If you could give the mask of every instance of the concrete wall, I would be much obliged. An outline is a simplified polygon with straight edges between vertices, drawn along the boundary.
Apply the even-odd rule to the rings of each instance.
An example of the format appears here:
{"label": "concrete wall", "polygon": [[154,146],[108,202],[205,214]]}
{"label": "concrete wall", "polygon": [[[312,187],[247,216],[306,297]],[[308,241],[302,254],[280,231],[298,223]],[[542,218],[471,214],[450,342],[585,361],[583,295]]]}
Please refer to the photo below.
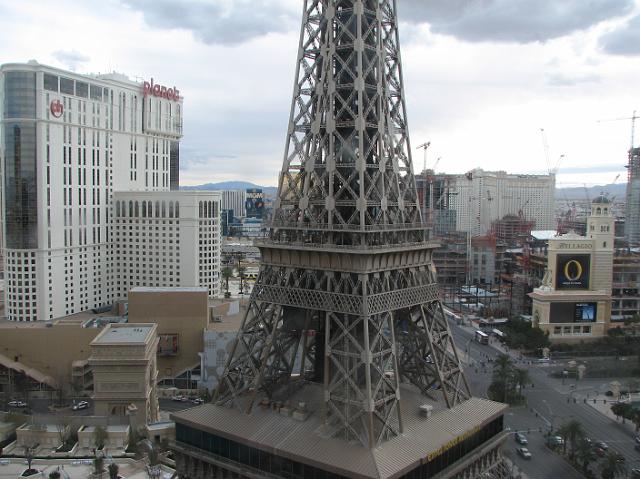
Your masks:
{"label": "concrete wall", "polygon": [[[106,428],[106,437],[104,443],[104,447],[108,449],[123,448],[127,446],[129,438],[129,426],[110,426]],[[86,427],[84,426],[78,430],[78,441],[80,447],[90,449],[95,447],[95,427],[91,426]]]}
{"label": "concrete wall", "polygon": [[12,327],[5,325],[0,328],[0,353],[13,360],[17,358],[19,362],[59,381],[63,380],[69,382],[71,378],[71,365],[74,360],[87,359],[91,353],[89,344],[101,330],[92,328],[82,328],[77,324],[53,324],[51,328],[39,324],[33,327],[23,327],[19,325]]}
{"label": "concrete wall", "polygon": [[199,353],[204,350],[203,335],[208,323],[208,301],[206,289],[184,288],[167,289],[163,288],[134,288],[129,293],[129,321],[133,323],[156,323],[158,336],[169,334],[178,334],[178,350],[176,356],[158,356],[158,375],[159,379],[176,376],[185,370],[200,364]]}

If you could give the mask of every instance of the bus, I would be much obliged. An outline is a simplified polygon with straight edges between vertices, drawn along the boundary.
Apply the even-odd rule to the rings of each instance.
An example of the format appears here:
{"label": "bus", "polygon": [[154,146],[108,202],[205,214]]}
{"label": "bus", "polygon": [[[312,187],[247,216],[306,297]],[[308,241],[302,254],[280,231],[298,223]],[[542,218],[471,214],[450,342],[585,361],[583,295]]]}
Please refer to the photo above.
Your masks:
{"label": "bus", "polygon": [[482,332],[484,331],[476,330],[475,335],[475,340],[481,344],[483,344],[487,345],[489,342],[489,337],[486,333]]}
{"label": "bus", "polygon": [[492,329],[491,333],[500,340],[503,341],[506,339],[506,333],[505,333],[498,329]]}

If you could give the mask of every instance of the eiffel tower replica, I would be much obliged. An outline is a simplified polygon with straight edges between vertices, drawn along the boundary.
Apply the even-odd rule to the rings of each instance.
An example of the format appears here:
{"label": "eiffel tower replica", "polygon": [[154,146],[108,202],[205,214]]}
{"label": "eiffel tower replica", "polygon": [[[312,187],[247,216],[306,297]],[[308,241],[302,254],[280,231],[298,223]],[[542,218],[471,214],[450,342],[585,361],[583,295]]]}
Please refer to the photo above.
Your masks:
{"label": "eiffel tower replica", "polygon": [[[372,451],[408,432],[415,415],[402,405],[400,388],[411,387],[412,394],[465,414],[473,400],[443,311],[432,259],[434,245],[422,220],[412,164],[401,64],[395,0],[305,0],[294,88],[284,159],[268,237],[257,242],[263,260],[244,318],[205,421],[216,433],[230,420],[230,431],[257,428],[266,408],[288,412],[306,388],[319,404],[320,427],[309,434]],[[197,477],[190,454],[184,449],[176,461],[184,476]],[[180,432],[181,420],[191,427],[200,420],[176,414],[178,442],[191,440]],[[297,405],[299,416],[305,417],[305,403]]]}

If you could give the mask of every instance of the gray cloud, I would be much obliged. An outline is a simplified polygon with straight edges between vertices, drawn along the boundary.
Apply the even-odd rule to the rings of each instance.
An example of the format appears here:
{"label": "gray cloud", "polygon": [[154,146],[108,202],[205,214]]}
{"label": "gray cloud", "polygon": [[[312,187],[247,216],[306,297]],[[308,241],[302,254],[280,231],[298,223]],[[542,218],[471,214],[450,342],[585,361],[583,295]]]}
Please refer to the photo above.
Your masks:
{"label": "gray cloud", "polygon": [[640,15],[637,15],[621,27],[607,34],[600,38],[599,43],[600,47],[607,53],[618,55],[633,56],[640,55]]}
{"label": "gray cloud", "polygon": [[557,86],[561,87],[568,86],[573,86],[584,83],[598,83],[602,80],[600,76],[595,74],[575,75],[568,75],[561,73],[554,73],[547,75],[547,83],[552,86]]}
{"label": "gray cloud", "polygon": [[71,70],[74,71],[80,66],[87,62],[91,59],[83,54],[75,50],[60,50],[53,52],[52,56]]}
{"label": "gray cloud", "polygon": [[583,166],[575,166],[561,167],[559,172],[563,174],[573,174],[596,173],[604,173],[617,172],[624,171],[624,164],[599,164],[601,165]]}
{"label": "gray cloud", "polygon": [[432,32],[452,36],[462,40],[474,42],[479,41],[510,42],[520,43],[541,42],[567,35],[573,32],[586,29],[603,21],[629,13],[634,5],[634,0],[567,0],[560,2],[555,0],[401,0],[399,7],[401,18],[409,22],[430,24]]}
{"label": "gray cloud", "polygon": [[178,2],[170,0],[122,0],[125,5],[142,12],[145,22],[152,27],[168,29],[181,29],[191,31],[197,39],[207,44],[236,45],[273,32],[285,32],[296,27],[297,16],[296,11],[276,0],[234,0],[230,2],[222,0],[211,0],[206,2],[201,0],[182,0]]}

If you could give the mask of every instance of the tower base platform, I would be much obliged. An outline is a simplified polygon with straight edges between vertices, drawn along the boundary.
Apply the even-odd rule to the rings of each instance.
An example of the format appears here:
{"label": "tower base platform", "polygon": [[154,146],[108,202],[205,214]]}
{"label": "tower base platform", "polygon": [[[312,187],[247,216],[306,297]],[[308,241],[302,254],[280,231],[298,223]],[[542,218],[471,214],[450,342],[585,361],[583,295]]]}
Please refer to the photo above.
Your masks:
{"label": "tower base platform", "polygon": [[356,441],[348,442],[332,435],[331,424],[325,424],[323,411],[322,386],[305,382],[287,403],[264,399],[256,404],[251,415],[239,410],[208,404],[171,415],[176,424],[176,441],[173,446],[178,474],[185,479],[236,478],[311,478],[322,479],[353,478],[440,478],[509,477],[499,451],[504,438],[503,423],[504,404],[474,397],[449,409],[419,393],[413,386],[402,384],[401,406],[404,423],[402,434],[371,449],[366,448]]}

